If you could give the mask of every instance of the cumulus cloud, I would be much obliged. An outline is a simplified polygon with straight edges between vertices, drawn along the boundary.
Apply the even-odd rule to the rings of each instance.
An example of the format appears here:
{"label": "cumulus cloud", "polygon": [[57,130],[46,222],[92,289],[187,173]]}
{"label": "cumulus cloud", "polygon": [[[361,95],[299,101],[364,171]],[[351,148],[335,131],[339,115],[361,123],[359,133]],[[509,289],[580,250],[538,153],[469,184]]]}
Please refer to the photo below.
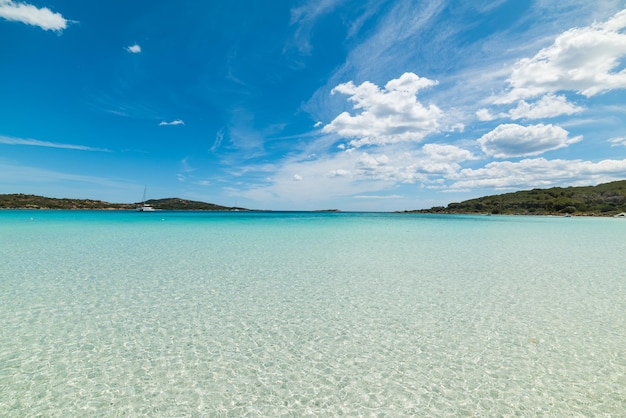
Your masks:
{"label": "cumulus cloud", "polygon": [[481,108],[483,109],[479,109],[476,113],[476,115],[479,121],[491,121],[497,118],[497,117],[490,113],[489,109]]}
{"label": "cumulus cloud", "polygon": [[453,145],[439,144],[426,144],[418,150],[408,147],[374,147],[365,151],[353,148],[345,151],[327,154],[313,160],[307,158],[308,152],[298,156],[292,155],[280,165],[263,167],[262,170],[273,175],[265,183],[251,188],[243,194],[251,198],[278,199],[296,202],[310,202],[316,206],[328,199],[342,197],[375,193],[390,190],[401,184],[413,184],[421,182],[430,184],[439,182],[441,178],[455,175],[461,168],[461,162],[478,158],[469,151]]}
{"label": "cumulus cloud", "polygon": [[349,96],[348,100],[354,103],[352,108],[362,110],[359,114],[353,116],[346,112],[341,113],[329,124],[321,130],[325,133],[335,133],[345,138],[352,138],[350,145],[357,147],[365,145],[380,145],[405,141],[420,141],[427,135],[438,130],[438,118],[442,116],[442,111],[435,105],[423,106],[416,98],[418,91],[438,84],[437,81],[420,77],[412,73],[404,73],[400,78],[391,80],[382,89],[370,82],[365,82],[358,86],[351,82],[338,85],[330,92],[345,94]]}
{"label": "cumulus cloud", "polygon": [[141,52],[141,46],[137,44],[134,44],[134,45],[127,47],[126,50],[131,53],[136,54]]}
{"label": "cumulus cloud", "polygon": [[549,187],[560,185],[588,185],[592,183],[600,183],[623,179],[626,175],[626,160],[605,160],[597,162],[578,160],[549,160],[542,158],[526,159],[517,162],[506,161],[489,163],[484,167],[477,169],[464,169],[460,171],[451,187],[455,189],[496,188],[496,189],[509,188]]}
{"label": "cumulus cloud", "polygon": [[170,122],[165,121],[161,121],[159,124],[159,126],[170,126],[183,125],[185,124],[183,120],[178,119]]}
{"label": "cumulus cloud", "polygon": [[60,13],[56,13],[45,7],[39,8],[33,5],[25,3],[15,2],[11,0],[0,0],[0,17],[8,20],[21,22],[30,25],[37,26],[44,30],[50,30],[60,32],[67,28],[69,21],[64,18]]}
{"label": "cumulus cloud", "polygon": [[626,88],[626,70],[620,67],[620,62],[626,55],[626,35],[623,31],[626,27],[626,10],[622,10],[606,22],[596,23],[586,27],[570,29],[558,36],[552,45],[539,51],[534,57],[521,59],[516,63],[509,79],[510,89],[506,94],[496,100],[496,103],[512,103],[520,100],[558,91],[573,91],[588,97],[603,93],[610,90]]}
{"label": "cumulus cloud", "polygon": [[479,121],[491,121],[500,118],[509,118],[513,120],[526,119],[531,120],[551,118],[563,115],[570,115],[581,112],[585,109],[567,101],[566,96],[550,94],[543,95],[540,99],[530,103],[524,100],[519,101],[516,107],[506,112],[501,112],[496,115],[492,114],[490,110],[485,108],[480,109],[475,113]]}
{"label": "cumulus cloud", "polygon": [[469,151],[453,145],[433,144],[425,144],[422,149],[422,155],[426,158],[422,158],[421,165],[424,171],[432,173],[451,173],[457,171],[460,167],[459,163],[465,161],[474,160],[478,158]]}
{"label": "cumulus cloud", "polygon": [[449,176],[461,169],[460,162],[478,159],[471,152],[453,145],[433,144],[426,144],[419,150],[407,152],[395,152],[389,155],[363,152],[356,159],[353,166],[358,178],[364,178],[403,183],[428,182],[439,176]]}
{"label": "cumulus cloud", "polygon": [[508,114],[512,120],[525,119],[537,119],[550,118],[562,115],[569,115],[583,111],[583,108],[568,102],[564,96],[556,96],[552,94],[547,94],[537,101],[530,104],[523,100],[519,102],[517,107],[509,111]]}
{"label": "cumulus cloud", "polygon": [[[278,207],[286,208],[291,206],[300,208],[308,206],[313,209],[317,209],[337,199],[357,194],[372,193],[390,186],[390,183],[385,183],[371,178],[367,181],[362,181],[365,176],[354,167],[360,152],[338,152],[323,156],[312,161],[306,157],[307,153],[298,156],[292,155],[281,164],[262,167],[262,171],[272,176],[240,193],[241,196],[257,200],[274,201]],[[295,179],[295,172],[300,180]],[[337,203],[331,203],[336,207]]]}
{"label": "cumulus cloud", "polygon": [[373,179],[387,181],[399,180],[402,175],[400,173],[401,168],[396,164],[390,164],[390,159],[385,154],[379,155],[374,155],[364,152],[358,158],[355,163],[355,167],[356,171],[361,178]]}
{"label": "cumulus cloud", "polygon": [[582,136],[578,136],[570,138],[568,132],[560,127],[549,124],[547,125],[542,124],[532,125],[527,127],[516,124],[501,124],[490,132],[482,136],[478,141],[482,149],[485,154],[499,158],[527,156],[537,155],[547,151],[564,147],[582,140]]}

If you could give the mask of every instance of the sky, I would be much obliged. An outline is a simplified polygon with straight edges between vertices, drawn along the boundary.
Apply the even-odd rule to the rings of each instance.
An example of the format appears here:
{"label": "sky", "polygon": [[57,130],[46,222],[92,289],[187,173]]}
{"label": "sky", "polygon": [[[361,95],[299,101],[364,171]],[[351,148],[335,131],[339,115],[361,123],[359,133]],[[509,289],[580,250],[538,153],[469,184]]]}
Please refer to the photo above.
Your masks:
{"label": "sky", "polygon": [[538,188],[592,185],[626,178],[626,0],[503,0],[481,1],[441,0],[253,0],[167,1],[0,0],[0,193],[21,193],[57,197],[98,199],[116,203],[140,201],[146,188],[148,198],[178,197],[229,206],[274,210],[400,211],[441,206],[481,196]]}

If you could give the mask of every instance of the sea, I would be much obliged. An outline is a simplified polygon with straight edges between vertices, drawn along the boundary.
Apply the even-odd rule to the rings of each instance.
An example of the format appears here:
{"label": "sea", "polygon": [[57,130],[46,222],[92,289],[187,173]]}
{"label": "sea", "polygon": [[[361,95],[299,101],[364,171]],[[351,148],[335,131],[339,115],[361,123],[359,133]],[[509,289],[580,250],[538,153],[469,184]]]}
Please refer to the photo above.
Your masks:
{"label": "sea", "polygon": [[175,212],[0,210],[0,417],[298,417],[302,416],[427,417],[626,416],[626,220],[613,218],[440,215],[385,213],[303,212]]}

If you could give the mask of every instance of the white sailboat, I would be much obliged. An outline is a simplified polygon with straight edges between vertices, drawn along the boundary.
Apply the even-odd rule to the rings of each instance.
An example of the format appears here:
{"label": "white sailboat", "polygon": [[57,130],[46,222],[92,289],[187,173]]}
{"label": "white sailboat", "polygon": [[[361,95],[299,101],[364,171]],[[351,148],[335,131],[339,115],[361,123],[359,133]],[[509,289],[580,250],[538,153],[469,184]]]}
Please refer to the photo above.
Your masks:
{"label": "white sailboat", "polygon": [[146,197],[147,185],[144,189],[144,192],[142,200],[142,204],[136,208],[137,211],[144,212],[151,212],[156,210],[150,205],[151,204],[146,203]]}

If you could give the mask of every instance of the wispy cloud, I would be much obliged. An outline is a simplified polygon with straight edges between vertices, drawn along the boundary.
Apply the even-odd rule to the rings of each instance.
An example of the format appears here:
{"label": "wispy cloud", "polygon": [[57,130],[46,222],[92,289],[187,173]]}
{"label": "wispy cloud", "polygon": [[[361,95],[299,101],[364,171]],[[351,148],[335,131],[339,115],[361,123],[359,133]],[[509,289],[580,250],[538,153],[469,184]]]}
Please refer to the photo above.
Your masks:
{"label": "wispy cloud", "polygon": [[299,6],[291,9],[291,25],[295,26],[294,41],[295,45],[301,53],[309,54],[311,51],[310,37],[317,19],[331,11],[344,1],[342,0],[315,0],[305,2]]}
{"label": "wispy cloud", "polygon": [[142,50],[140,45],[136,44],[129,46],[125,49],[129,52],[135,54],[141,53]]}
{"label": "wispy cloud", "polygon": [[210,149],[211,152],[215,152],[220,147],[222,142],[224,138],[224,129],[220,129],[216,134],[214,143],[213,144]]}
{"label": "wispy cloud", "polygon": [[7,20],[21,22],[30,25],[37,26],[44,30],[50,30],[60,32],[67,28],[68,23],[72,22],[65,19],[60,13],[56,13],[45,7],[39,8],[31,4],[15,2],[11,0],[0,0],[0,17]]}
{"label": "wispy cloud", "polygon": [[[32,189],[38,189],[43,186],[43,190],[48,190],[48,193],[52,190],[51,185],[56,187],[63,188],[65,184],[72,184],[72,190],[74,190],[74,185],[79,184],[86,186],[86,190],[88,194],[94,196],[94,190],[101,192],[110,191],[109,189],[126,192],[129,188],[129,182],[115,179],[64,172],[38,167],[22,165],[4,161],[0,159],[0,182],[7,185],[16,184],[22,186],[25,184]],[[95,193],[98,199],[107,197]],[[57,196],[68,197],[61,194],[53,193]],[[95,185],[101,188],[94,188]]]}
{"label": "wispy cloud", "polygon": [[395,194],[393,195],[359,195],[353,197],[356,199],[398,199],[402,198],[402,196]]}
{"label": "wispy cloud", "polygon": [[77,150],[88,151],[107,152],[111,152],[110,150],[103,148],[98,148],[81,145],[69,144],[52,142],[26,138],[17,138],[5,136],[0,136],[0,144],[15,145],[36,146],[41,147],[56,148]]}
{"label": "wispy cloud", "polygon": [[189,173],[191,173],[196,170],[189,164],[188,157],[186,157],[180,161],[180,171],[181,172],[177,173],[177,177],[178,181],[182,182],[186,181],[189,175]]}
{"label": "wispy cloud", "polygon": [[185,158],[180,161],[181,169],[181,171],[187,173],[194,171],[196,170],[192,167],[191,166],[188,161],[188,158]]}
{"label": "wispy cloud", "polygon": [[626,137],[617,137],[609,139],[610,144],[611,142],[611,147],[620,146],[625,146],[626,148]]}
{"label": "wispy cloud", "polygon": [[169,122],[165,121],[161,121],[159,124],[159,126],[170,126],[185,125],[184,121],[179,119]]}

